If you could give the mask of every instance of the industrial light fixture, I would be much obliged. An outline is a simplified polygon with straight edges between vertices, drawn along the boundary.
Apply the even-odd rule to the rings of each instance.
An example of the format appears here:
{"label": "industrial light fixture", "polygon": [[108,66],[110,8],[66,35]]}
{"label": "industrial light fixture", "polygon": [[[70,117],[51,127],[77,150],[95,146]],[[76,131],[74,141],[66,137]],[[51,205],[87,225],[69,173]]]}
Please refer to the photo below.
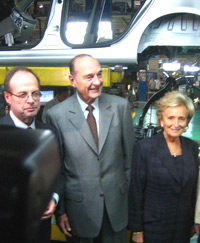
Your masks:
{"label": "industrial light fixture", "polygon": [[175,62],[171,63],[163,63],[163,70],[168,71],[176,71],[180,69],[181,67],[181,63]]}
{"label": "industrial light fixture", "polygon": [[117,72],[117,71],[120,72],[124,70],[127,70],[129,68],[127,66],[117,65],[113,66],[111,66],[110,69]]}
{"label": "industrial light fixture", "polygon": [[187,75],[184,77],[189,78],[194,78],[196,76],[192,75]]}
{"label": "industrial light fixture", "polygon": [[184,71],[187,72],[196,72],[200,70],[200,68],[196,66],[192,66],[186,65],[184,67]]}

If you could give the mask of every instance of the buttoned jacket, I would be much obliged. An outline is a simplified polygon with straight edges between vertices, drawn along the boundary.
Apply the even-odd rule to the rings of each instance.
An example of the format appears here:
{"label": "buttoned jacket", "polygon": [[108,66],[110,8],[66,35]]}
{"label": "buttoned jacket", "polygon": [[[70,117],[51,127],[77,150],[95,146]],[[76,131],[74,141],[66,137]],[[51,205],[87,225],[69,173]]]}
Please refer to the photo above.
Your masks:
{"label": "buttoned jacket", "polygon": [[93,237],[97,236],[100,230],[102,222],[104,207],[106,207],[110,221],[114,231],[119,231],[127,225],[128,215],[128,204],[127,200],[132,156],[133,150],[133,124],[129,105],[126,99],[112,95],[102,94],[99,98],[99,147],[97,148],[89,126],[75,94],[65,101],[51,108],[47,113],[47,121],[57,129],[62,153],[64,178],[65,182],[64,187],[64,197],[60,204],[60,209],[57,213],[67,213],[73,233],[78,236],[83,237]]}

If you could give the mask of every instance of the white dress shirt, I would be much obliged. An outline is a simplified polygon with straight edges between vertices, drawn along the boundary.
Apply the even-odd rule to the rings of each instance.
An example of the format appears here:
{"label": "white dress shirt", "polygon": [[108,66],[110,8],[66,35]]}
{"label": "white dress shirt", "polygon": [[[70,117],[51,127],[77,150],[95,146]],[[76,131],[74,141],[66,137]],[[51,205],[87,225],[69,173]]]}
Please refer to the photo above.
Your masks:
{"label": "white dress shirt", "polygon": [[28,129],[26,128],[31,127],[32,129],[36,129],[35,124],[35,118],[32,123],[32,124],[28,126],[28,125],[23,122],[16,117],[10,109],[9,113],[16,127],[24,129]]}
{"label": "white dress shirt", "polygon": [[[98,135],[99,135],[99,98],[97,98],[91,105],[94,107],[93,114],[95,118],[96,122]],[[88,104],[87,104],[82,100],[78,94],[78,92],[75,94],[77,94],[77,98],[83,112],[86,120],[89,112],[89,111],[85,109],[88,107]]]}

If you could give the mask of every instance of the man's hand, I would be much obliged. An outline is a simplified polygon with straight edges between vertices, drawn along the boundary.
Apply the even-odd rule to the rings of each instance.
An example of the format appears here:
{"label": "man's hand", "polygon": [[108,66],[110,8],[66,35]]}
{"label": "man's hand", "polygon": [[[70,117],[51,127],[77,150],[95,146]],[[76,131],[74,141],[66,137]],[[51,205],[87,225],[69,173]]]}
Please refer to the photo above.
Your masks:
{"label": "man's hand", "polygon": [[133,242],[138,243],[143,243],[144,242],[143,237],[143,232],[133,232],[132,239]]}
{"label": "man's hand", "polygon": [[47,219],[51,217],[52,217],[53,213],[54,214],[56,207],[56,203],[54,199],[55,198],[52,198],[49,203],[46,210],[42,216],[41,219]]}
{"label": "man's hand", "polygon": [[61,231],[62,232],[66,235],[69,235],[67,236],[72,237],[71,232],[70,234],[71,230],[71,229],[67,215],[65,213],[60,215],[59,214],[56,218],[56,221],[58,226]]}

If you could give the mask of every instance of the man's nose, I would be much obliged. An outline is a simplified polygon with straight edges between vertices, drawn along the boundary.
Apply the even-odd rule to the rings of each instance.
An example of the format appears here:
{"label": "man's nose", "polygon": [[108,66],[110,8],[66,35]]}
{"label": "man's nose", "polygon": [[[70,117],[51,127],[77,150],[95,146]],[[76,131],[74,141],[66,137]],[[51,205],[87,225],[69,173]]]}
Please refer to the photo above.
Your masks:
{"label": "man's nose", "polygon": [[28,94],[28,96],[26,102],[29,103],[33,103],[35,101],[32,96],[32,94]]}
{"label": "man's nose", "polygon": [[93,82],[93,84],[98,85],[102,82],[101,81],[99,77],[97,76],[99,75],[94,75]]}

